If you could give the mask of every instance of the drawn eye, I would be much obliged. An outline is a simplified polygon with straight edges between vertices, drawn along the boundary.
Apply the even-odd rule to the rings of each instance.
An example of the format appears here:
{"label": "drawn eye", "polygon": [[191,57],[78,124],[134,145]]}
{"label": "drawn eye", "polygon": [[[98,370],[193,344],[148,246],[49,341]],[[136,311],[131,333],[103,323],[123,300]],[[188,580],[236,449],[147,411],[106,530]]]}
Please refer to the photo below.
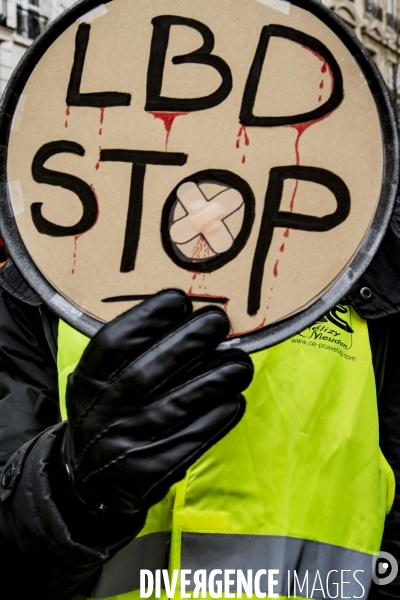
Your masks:
{"label": "drawn eye", "polygon": [[[162,228],[162,236],[164,248],[169,256],[179,266],[188,270],[210,272],[226,264],[242,250],[248,238],[254,218],[254,196],[248,184],[236,175],[227,171],[210,170],[198,173],[186,179],[177,186],[168,198],[163,211]],[[207,177],[210,173],[214,177]]]}

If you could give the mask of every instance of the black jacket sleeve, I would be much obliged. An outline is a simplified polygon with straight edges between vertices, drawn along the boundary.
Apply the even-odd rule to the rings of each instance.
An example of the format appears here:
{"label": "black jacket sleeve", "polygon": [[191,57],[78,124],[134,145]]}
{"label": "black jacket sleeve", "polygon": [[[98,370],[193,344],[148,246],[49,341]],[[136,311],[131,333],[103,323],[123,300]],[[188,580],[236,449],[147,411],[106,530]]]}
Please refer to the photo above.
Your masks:
{"label": "black jacket sleeve", "polygon": [[374,319],[397,314],[400,310],[400,195],[397,196],[393,213],[387,230],[379,248],[366,271],[353,287],[349,295],[351,303],[359,315],[365,319]]}
{"label": "black jacket sleeve", "polygon": [[[65,425],[59,422],[57,371],[54,355],[39,308],[40,300],[23,290],[21,294],[10,288],[12,281],[8,278],[4,289],[0,271],[0,469],[0,565],[11,580],[16,598],[28,594],[31,599],[68,600],[76,591],[83,594],[92,587],[101,566],[136,535],[145,522],[143,513],[116,523],[105,516],[90,517],[84,510],[65,501],[67,494],[59,463],[59,450]],[[391,317],[374,321],[370,331],[376,370],[382,374],[378,379],[382,448],[400,482],[400,318],[398,314]],[[383,548],[400,560],[400,490],[398,486],[394,506],[385,529]],[[372,588],[371,597],[400,598],[400,577],[390,585]]]}
{"label": "black jacket sleeve", "polygon": [[[380,431],[380,444],[382,451],[392,468],[395,476],[396,484],[394,503],[386,520],[381,550],[392,554],[400,567],[400,313],[388,317],[368,322],[375,369],[378,374],[377,381],[379,423]],[[392,582],[385,585],[372,585],[369,600],[387,600],[391,598],[400,598],[400,568],[399,574]]]}
{"label": "black jacket sleeve", "polygon": [[22,294],[20,299],[0,287],[0,545],[0,562],[3,574],[11,581],[15,597],[44,598],[54,600],[69,599],[74,592],[84,593],[95,577],[99,568],[134,537],[143,526],[145,515],[141,513],[118,521],[114,518],[89,515],[73,502],[68,502],[68,487],[62,473],[59,457],[65,424],[60,423],[56,363],[47,338],[43,319],[36,299]]}
{"label": "black jacket sleeve", "polygon": [[[379,249],[363,276],[354,286],[349,295],[350,301],[360,316],[368,320],[374,363],[378,395],[378,406],[380,426],[380,446],[394,472],[396,481],[395,500],[391,511],[386,520],[384,534],[381,549],[393,555],[400,566],[400,251],[400,195],[398,195],[390,223]],[[394,581],[386,585],[372,585],[370,599],[377,599],[400,598],[400,574]]]}
{"label": "black jacket sleeve", "polygon": [[48,427],[59,422],[57,371],[55,362],[47,344],[38,307],[21,302],[0,288],[0,427],[0,467],[4,465],[12,453],[29,440]]}

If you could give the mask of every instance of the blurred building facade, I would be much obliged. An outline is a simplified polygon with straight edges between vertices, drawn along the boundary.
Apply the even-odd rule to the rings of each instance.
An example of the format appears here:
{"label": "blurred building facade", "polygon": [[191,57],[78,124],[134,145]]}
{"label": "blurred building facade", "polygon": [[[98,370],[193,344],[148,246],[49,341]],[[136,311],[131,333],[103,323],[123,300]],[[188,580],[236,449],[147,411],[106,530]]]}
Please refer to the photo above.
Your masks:
{"label": "blurred building facade", "polygon": [[365,46],[380,70],[386,83],[391,91],[392,99],[397,112],[397,117],[400,122],[400,0],[323,0],[324,4],[330,8],[346,22]]}
{"label": "blurred building facade", "polygon": [[393,86],[394,71],[399,59],[400,51],[400,0],[323,0],[324,4],[330,8],[348,24],[365,46],[373,58],[389,86]]}
{"label": "blurred building facade", "polygon": [[0,94],[2,93],[9,78],[25,51],[46,25],[76,0],[0,0]]}

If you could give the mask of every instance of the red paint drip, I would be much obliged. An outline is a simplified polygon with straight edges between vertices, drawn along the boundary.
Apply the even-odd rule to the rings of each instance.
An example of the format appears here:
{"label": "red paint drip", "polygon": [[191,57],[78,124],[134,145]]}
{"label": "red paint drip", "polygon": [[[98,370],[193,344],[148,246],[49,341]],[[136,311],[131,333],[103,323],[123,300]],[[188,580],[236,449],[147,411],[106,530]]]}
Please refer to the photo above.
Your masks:
{"label": "red paint drip", "polygon": [[[70,108],[71,107],[67,106],[66,111],[66,116],[69,117],[70,115]],[[66,118],[65,123],[65,128],[68,128],[68,121]]]}
{"label": "red paint drip", "polygon": [[79,234],[74,236],[74,247],[73,260],[73,264],[71,272],[73,274],[75,273],[75,269],[77,257],[77,244],[78,240],[82,234]]}
{"label": "red paint drip", "polygon": [[99,136],[101,136],[103,132],[102,128],[100,128],[99,131]]}
{"label": "red paint drip", "polygon": [[[203,261],[205,257],[209,256],[211,251],[209,246],[203,236],[199,235],[197,239],[196,243],[193,248],[192,256],[192,260],[194,263]],[[202,276],[203,283],[205,282],[206,276],[210,276],[210,274],[203,273],[199,272],[193,272],[192,279],[194,282],[198,277]],[[204,285],[204,289],[206,289],[206,285]],[[198,288],[201,289],[201,286]]]}
{"label": "red paint drip", "polygon": [[195,246],[194,245],[192,256],[193,262],[200,262],[206,257],[210,255],[210,248],[203,236],[200,234],[197,239]]}
{"label": "red paint drip", "polygon": [[100,124],[103,125],[104,121],[105,112],[105,108],[103,107],[104,108],[100,108]]}
{"label": "red paint drip", "polygon": [[[250,140],[248,136],[247,131],[245,126],[240,126],[237,136],[236,144],[236,148],[239,149],[242,135],[243,135],[244,142],[245,146],[249,146],[250,144]],[[241,160],[242,164],[245,164],[246,160],[246,156],[242,154],[242,158]]]}
{"label": "red paint drip", "polygon": [[[74,236],[74,244],[73,263],[71,273],[74,274],[77,260],[77,245],[78,241],[82,234],[79,234]],[[99,202],[97,194],[93,184],[90,184],[90,188],[91,188],[94,194],[96,200],[97,206],[97,212],[96,219],[92,227],[85,232],[86,233],[92,229],[96,224],[98,220],[100,213]]]}
{"label": "red paint drip", "polygon": [[323,57],[317,52],[305,46],[301,46],[310,52],[317,58],[322,62],[321,71],[321,73],[326,74],[324,73],[329,72],[330,77],[331,81],[331,92],[332,94],[334,81],[333,75],[329,66]]}
{"label": "red paint drip", "polygon": [[[296,165],[300,165],[299,144],[301,136],[308,128],[317,123],[329,117],[331,113],[330,113],[318,119],[314,120],[304,123],[296,125],[288,126],[297,130],[297,136],[295,144],[296,161]],[[321,70],[321,72],[325,73],[328,67],[326,61],[315,51],[303,46],[303,48],[309,51],[320,60],[323,64]],[[333,90],[333,76],[329,68],[329,72],[331,77],[331,86]],[[324,81],[322,80],[319,86],[321,90],[324,85]]]}
{"label": "red paint drip", "polygon": [[320,122],[324,120],[329,117],[333,113],[330,113],[318,119],[296,125],[289,125],[288,127],[295,129],[297,132],[297,137],[295,143],[296,165],[300,165],[299,145],[300,139],[303,134],[307,129],[315,124]]}
{"label": "red paint drip", "polygon": [[169,138],[173,123],[176,117],[180,116],[184,116],[190,114],[187,112],[155,112],[149,111],[149,114],[153,115],[155,119],[159,119],[163,121],[166,134],[165,148],[168,152],[168,144]]}
{"label": "red paint drip", "polygon": [[[288,126],[297,130],[297,134],[295,142],[295,149],[296,165],[300,165],[300,156],[299,147],[300,139],[303,134],[308,128],[330,116],[330,113],[318,119],[301,124]],[[333,89],[333,76],[330,69],[327,65],[326,61],[316,52],[304,46],[302,47],[309,51],[323,63],[321,67],[321,72],[324,73],[329,69],[329,73],[331,78],[331,94]],[[290,204],[290,211],[293,212],[295,199],[298,187],[298,179],[296,181]],[[276,260],[273,270],[274,277],[278,277],[278,268],[279,260]],[[290,232],[288,227],[283,234],[285,238],[288,238]],[[283,242],[280,247],[280,253],[284,252],[285,248],[285,244]],[[318,88],[323,89],[324,85],[324,80],[321,80]],[[319,103],[323,98],[319,94],[318,99]]]}
{"label": "red paint drip", "polygon": [[298,185],[298,180],[296,180],[295,187],[292,196],[290,204],[290,212],[293,212],[295,198],[297,193]]}
{"label": "red paint drip", "polygon": [[265,316],[263,320],[258,326],[249,330],[236,333],[234,332],[228,335],[228,338],[232,338],[237,336],[239,335],[243,335],[247,333],[252,333],[250,332],[256,331],[260,329],[265,326],[266,318]]}
{"label": "red paint drip", "polygon": [[244,135],[245,146],[249,146],[250,142],[249,138],[247,134],[247,131],[245,126],[241,126],[238,132],[238,137],[239,139],[242,135],[242,132]]}
{"label": "red paint drip", "polygon": [[[97,171],[100,167],[100,162],[98,161],[95,166],[95,168]],[[101,152],[102,148],[103,147],[99,146],[99,155]]]}

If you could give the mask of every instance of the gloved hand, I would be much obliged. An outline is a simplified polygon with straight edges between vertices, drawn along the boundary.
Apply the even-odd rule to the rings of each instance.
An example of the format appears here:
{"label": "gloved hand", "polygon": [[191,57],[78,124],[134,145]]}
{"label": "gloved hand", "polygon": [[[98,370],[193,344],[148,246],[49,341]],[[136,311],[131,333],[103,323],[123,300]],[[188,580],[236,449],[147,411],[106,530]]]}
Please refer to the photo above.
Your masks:
{"label": "gloved hand", "polygon": [[229,321],[222,309],[206,307],[193,313],[190,301],[184,293],[177,290],[169,290],[156,295],[104,326],[88,345],[76,369],[69,377],[66,396],[68,420],[63,449],[63,459],[75,494],[92,512],[103,511],[130,513],[149,507],[163,498],[172,484],[183,478],[187,469],[208,449],[236,425],[244,413],[245,401],[240,394],[251,382],[253,371],[251,360],[244,352],[237,350],[217,351],[216,347],[225,339],[229,331]]}

